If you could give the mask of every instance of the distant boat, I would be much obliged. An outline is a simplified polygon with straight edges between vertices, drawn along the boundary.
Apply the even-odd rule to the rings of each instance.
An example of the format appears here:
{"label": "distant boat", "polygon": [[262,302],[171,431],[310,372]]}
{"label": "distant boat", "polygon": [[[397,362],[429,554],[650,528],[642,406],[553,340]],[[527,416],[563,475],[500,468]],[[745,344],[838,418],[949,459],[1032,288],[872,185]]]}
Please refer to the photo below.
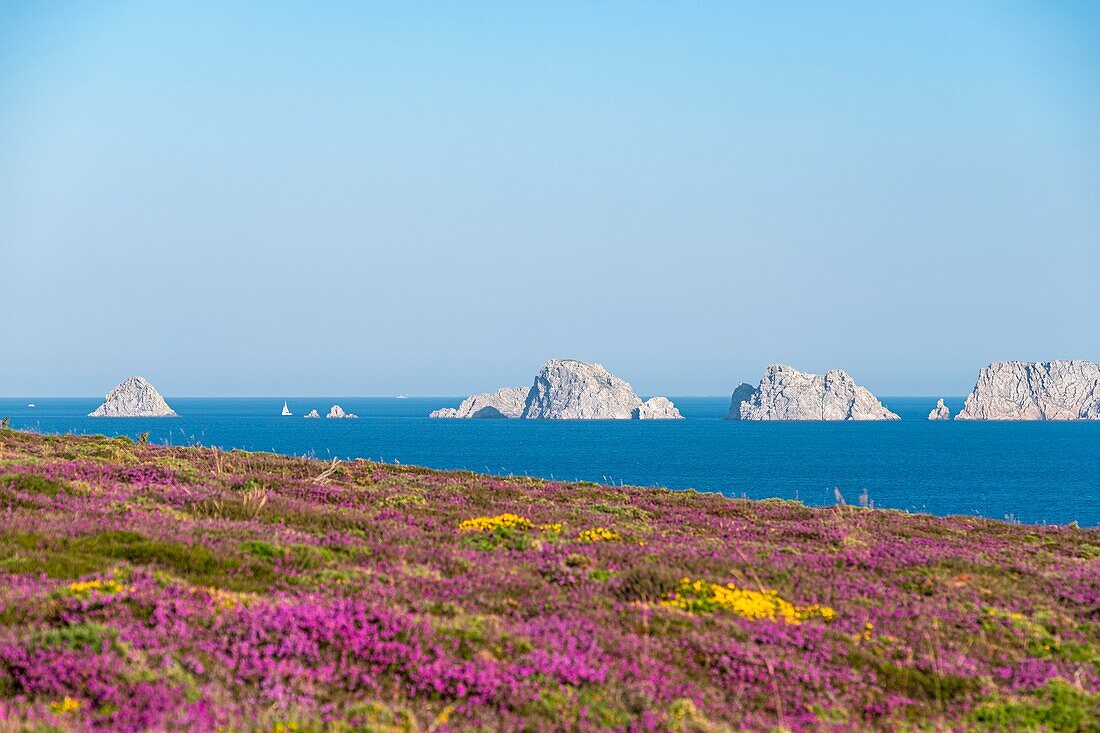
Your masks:
{"label": "distant boat", "polygon": [[29,408],[34,408],[36,407],[35,403],[30,403],[26,406]]}
{"label": "distant boat", "polygon": [[292,414],[290,410],[286,401],[284,403],[281,414],[283,416],[291,416]]}
{"label": "distant boat", "polygon": [[398,399],[406,399],[408,398],[407,395],[403,394],[401,394],[396,397]]}

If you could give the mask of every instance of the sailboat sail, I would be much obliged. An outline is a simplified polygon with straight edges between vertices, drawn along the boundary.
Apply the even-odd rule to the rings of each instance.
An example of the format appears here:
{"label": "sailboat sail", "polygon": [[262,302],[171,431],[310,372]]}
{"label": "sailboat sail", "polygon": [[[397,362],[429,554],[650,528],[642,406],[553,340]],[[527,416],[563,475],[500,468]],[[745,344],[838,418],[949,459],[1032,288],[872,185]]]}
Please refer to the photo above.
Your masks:
{"label": "sailboat sail", "polygon": [[281,412],[282,416],[288,416],[292,415],[290,410],[286,401],[284,401],[284,405]]}

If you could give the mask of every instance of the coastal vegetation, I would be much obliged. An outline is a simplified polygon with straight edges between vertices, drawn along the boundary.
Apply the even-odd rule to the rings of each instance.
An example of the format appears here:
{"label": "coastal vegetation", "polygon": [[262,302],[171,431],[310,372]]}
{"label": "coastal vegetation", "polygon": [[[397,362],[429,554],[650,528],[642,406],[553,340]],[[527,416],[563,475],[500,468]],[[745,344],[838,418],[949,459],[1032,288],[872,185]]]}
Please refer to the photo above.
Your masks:
{"label": "coastal vegetation", "polygon": [[712,494],[441,472],[365,461],[334,462],[197,447],[166,447],[120,438],[41,435],[2,428],[0,443],[0,730],[186,731],[565,730],[1100,730],[1100,531],[1072,526],[1025,526],[963,516],[942,518],[849,506],[811,509],[791,500],[745,501]]}

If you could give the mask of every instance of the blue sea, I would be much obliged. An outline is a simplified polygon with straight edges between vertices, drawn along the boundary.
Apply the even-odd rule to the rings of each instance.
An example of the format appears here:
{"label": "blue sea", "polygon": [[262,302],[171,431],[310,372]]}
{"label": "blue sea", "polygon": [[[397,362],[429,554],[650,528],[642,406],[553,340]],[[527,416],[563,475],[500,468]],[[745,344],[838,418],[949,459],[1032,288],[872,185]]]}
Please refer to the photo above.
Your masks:
{"label": "blue sea", "polygon": [[[87,419],[101,399],[0,398],[0,416],[9,416],[13,427],[51,433],[101,433],[134,437],[148,430],[153,442],[268,451],[321,458],[363,458],[446,469],[706,491],[753,498],[782,497],[816,505],[833,505],[836,490],[852,505],[864,495],[873,506],[939,514],[966,514],[1033,523],[1100,525],[1100,423],[929,422],[925,419],[936,398],[887,397],[882,400],[903,418],[900,422],[840,423],[726,422],[728,397],[671,397],[687,419],[680,421],[609,421],[429,420],[426,415],[436,407],[457,406],[461,398],[289,398],[294,417],[279,416],[284,398],[166,398],[181,417],[172,419]],[[333,403],[359,415],[360,420],[306,420],[301,417],[312,408],[324,415]],[[963,397],[946,400],[953,414],[962,406]]]}

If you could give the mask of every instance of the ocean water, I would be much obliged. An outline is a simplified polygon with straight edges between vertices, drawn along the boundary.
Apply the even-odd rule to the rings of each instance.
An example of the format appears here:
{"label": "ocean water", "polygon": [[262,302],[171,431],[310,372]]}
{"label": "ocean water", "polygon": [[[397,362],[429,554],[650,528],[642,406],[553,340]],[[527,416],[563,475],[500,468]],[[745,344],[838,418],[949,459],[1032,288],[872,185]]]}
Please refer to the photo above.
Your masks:
{"label": "ocean water", "polygon": [[[731,496],[796,498],[810,505],[831,505],[837,489],[853,505],[863,493],[874,506],[937,514],[966,514],[1028,522],[1100,524],[1100,422],[1049,423],[929,422],[925,418],[936,398],[888,397],[882,400],[903,418],[900,422],[842,423],[739,422],[722,420],[730,404],[727,397],[672,397],[687,419],[680,421],[607,421],[429,420],[427,414],[437,407],[457,405],[461,398],[289,398],[294,417],[280,417],[283,398],[166,398],[181,417],[172,419],[94,419],[85,417],[101,399],[0,398],[0,416],[10,416],[13,427],[52,433],[100,433],[135,437],[148,430],[153,442],[269,451],[322,458],[365,458],[447,469],[718,492]],[[334,402],[359,415],[359,420],[303,420],[309,408],[324,414]],[[962,406],[962,397],[946,400],[953,414]]]}

